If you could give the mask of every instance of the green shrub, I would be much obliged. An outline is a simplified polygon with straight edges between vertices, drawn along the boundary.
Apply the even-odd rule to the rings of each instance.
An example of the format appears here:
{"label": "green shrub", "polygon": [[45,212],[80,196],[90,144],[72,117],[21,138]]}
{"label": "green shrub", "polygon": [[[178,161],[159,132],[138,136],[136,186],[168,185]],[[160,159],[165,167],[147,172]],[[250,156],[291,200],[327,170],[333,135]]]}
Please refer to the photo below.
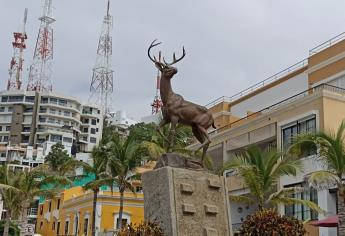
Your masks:
{"label": "green shrub", "polygon": [[275,211],[271,209],[265,209],[248,216],[244,222],[237,235],[246,236],[302,236],[306,234],[306,231],[304,227],[302,222],[292,217],[281,216]]}
{"label": "green shrub", "polygon": [[164,236],[163,231],[156,222],[145,222],[145,223],[135,224],[131,224],[127,226],[119,232],[118,236]]}

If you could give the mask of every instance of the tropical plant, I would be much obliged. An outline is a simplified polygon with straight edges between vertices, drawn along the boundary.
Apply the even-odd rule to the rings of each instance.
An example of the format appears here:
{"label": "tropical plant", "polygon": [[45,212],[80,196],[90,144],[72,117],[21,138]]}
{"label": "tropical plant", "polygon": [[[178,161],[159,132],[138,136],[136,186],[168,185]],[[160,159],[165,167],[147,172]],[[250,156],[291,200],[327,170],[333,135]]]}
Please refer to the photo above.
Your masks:
{"label": "tropical plant", "polygon": [[[15,195],[19,197],[19,200],[14,201],[19,205],[15,205],[15,209],[20,209],[21,223],[23,225],[27,224],[27,211],[33,201],[34,201],[35,197],[39,196],[51,198],[60,190],[59,186],[68,184],[65,179],[53,176],[43,171],[39,168],[35,168],[29,172],[25,171],[8,171],[7,174],[11,180],[4,184],[5,183],[0,184],[0,189],[6,193],[7,190],[11,193],[10,195],[4,194],[3,197],[4,202],[10,202],[14,200],[9,196]],[[48,189],[47,186],[51,186]]]}
{"label": "tropical plant", "polygon": [[118,234],[118,236],[164,236],[163,231],[156,222],[143,222],[145,223],[135,224],[131,224],[121,230]]}
{"label": "tropical plant", "polygon": [[131,183],[131,178],[136,176],[135,169],[141,165],[142,161],[142,153],[140,147],[140,143],[137,141],[135,136],[130,134],[128,137],[124,138],[114,134],[108,147],[108,176],[104,180],[107,184],[109,186],[112,188],[113,184],[116,184],[119,190],[120,194],[120,204],[119,215],[117,223],[117,228],[122,229],[123,203],[124,205],[124,193],[127,189],[135,193],[135,189]]}
{"label": "tropical plant", "polygon": [[302,222],[292,217],[280,216],[275,210],[271,209],[264,209],[247,216],[240,229],[237,235],[246,236],[276,236],[274,235],[281,236],[305,236],[306,232]]}
{"label": "tropical plant", "polygon": [[[321,163],[325,170],[316,171],[306,176],[310,185],[317,189],[324,189],[331,188],[336,186],[337,188],[339,199],[344,200],[338,202],[338,207],[344,207],[345,201],[345,185],[343,181],[343,177],[345,173],[345,121],[343,121],[335,132],[329,131],[321,131],[314,133],[303,134],[298,136],[295,140],[291,150],[293,154],[298,155],[313,148],[317,147],[318,152],[317,160]],[[340,221],[339,230],[343,230],[345,232],[345,214],[341,209],[339,212]]]}
{"label": "tropical plant", "polygon": [[[11,223],[10,225],[12,219],[18,218],[21,212],[21,197],[17,192],[10,188],[0,188],[0,193],[2,197],[3,201],[3,207],[5,211],[6,215],[5,217],[5,221],[2,221],[2,228],[1,232],[3,236],[8,236],[10,231]],[[9,186],[19,186],[19,183],[17,182],[18,178],[15,178],[15,173],[14,173],[8,169],[7,165],[4,165],[0,167],[0,180],[1,184]]]}
{"label": "tropical plant", "polygon": [[290,155],[283,155],[275,150],[262,150],[256,146],[251,146],[241,155],[237,156],[231,161],[225,165],[224,169],[232,169],[238,172],[238,174],[242,177],[245,184],[250,190],[249,196],[230,196],[231,201],[236,201],[245,202],[249,204],[256,204],[260,212],[267,206],[282,204],[288,205],[293,204],[301,204],[305,205],[313,210],[320,212],[324,212],[318,205],[311,201],[292,198],[291,194],[298,192],[302,192],[304,188],[296,187],[283,188],[277,191],[277,184],[280,178],[285,175],[291,175],[295,176],[301,168],[301,161]]}
{"label": "tropical plant", "polygon": [[104,180],[102,179],[105,174],[106,170],[107,162],[107,150],[106,148],[101,141],[98,146],[94,147],[91,153],[92,163],[86,163],[82,162],[79,164],[83,167],[84,176],[92,176],[94,180],[92,180],[83,186],[84,191],[85,190],[91,190],[93,193],[93,199],[92,220],[92,236],[96,236],[96,227],[95,223],[96,215],[96,208],[98,196],[99,191],[101,186],[105,184]]}
{"label": "tropical plant", "polygon": [[[8,233],[7,235],[12,236],[19,236],[20,234],[20,230],[17,224],[13,222],[10,222]],[[6,222],[2,220],[1,222],[0,220],[0,235],[4,235],[4,233]]]}
{"label": "tropical plant", "polygon": [[130,127],[130,135],[136,137],[137,141],[142,143],[142,146],[146,152],[147,156],[152,160],[157,160],[163,153],[170,152],[175,152],[189,155],[193,152],[185,148],[189,145],[193,143],[193,135],[190,127],[179,125],[177,127],[175,135],[174,143],[170,144],[167,140],[170,134],[170,127],[167,125],[162,128],[162,132],[163,136],[159,134],[154,123],[148,124],[140,123]]}

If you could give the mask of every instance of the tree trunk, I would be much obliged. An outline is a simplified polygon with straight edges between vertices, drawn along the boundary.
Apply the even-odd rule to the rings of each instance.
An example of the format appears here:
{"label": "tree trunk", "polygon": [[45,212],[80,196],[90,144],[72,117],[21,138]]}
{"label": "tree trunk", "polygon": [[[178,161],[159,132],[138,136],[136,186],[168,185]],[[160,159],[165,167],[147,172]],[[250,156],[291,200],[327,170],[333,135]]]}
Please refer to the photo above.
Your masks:
{"label": "tree trunk", "polygon": [[20,235],[23,236],[25,235],[25,227],[28,222],[27,213],[29,207],[31,207],[27,204],[25,204],[23,210],[22,209],[21,220],[21,230]]}
{"label": "tree trunk", "polygon": [[124,189],[123,191],[120,187],[120,206],[118,220],[117,225],[117,229],[122,229],[122,222],[123,212],[124,196]]}
{"label": "tree trunk", "polygon": [[96,214],[97,208],[96,210],[97,205],[98,189],[96,190],[94,190],[93,203],[92,221],[92,236],[96,236]]}
{"label": "tree trunk", "polygon": [[9,210],[7,210],[6,213],[5,225],[4,227],[3,236],[7,236],[9,235],[9,231],[11,219],[11,211]]}
{"label": "tree trunk", "polygon": [[338,235],[341,236],[345,236],[345,203],[344,188],[339,188],[338,193],[338,214],[339,220],[338,231]]}

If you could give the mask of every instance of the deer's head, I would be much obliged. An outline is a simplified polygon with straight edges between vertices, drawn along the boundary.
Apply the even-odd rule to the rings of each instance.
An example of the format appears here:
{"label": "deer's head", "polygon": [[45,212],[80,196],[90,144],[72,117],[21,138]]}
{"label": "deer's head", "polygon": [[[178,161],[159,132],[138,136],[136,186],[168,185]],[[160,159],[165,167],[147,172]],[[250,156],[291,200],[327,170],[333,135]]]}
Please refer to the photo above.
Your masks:
{"label": "deer's head", "polygon": [[160,71],[162,73],[162,77],[165,78],[171,79],[178,71],[177,68],[172,66],[184,58],[186,54],[183,46],[183,53],[181,57],[177,59],[176,60],[175,52],[173,55],[173,62],[169,63],[167,63],[163,56],[163,62],[160,61],[160,58],[158,61],[154,55],[152,59],[150,52],[152,48],[157,46],[158,45],[162,43],[161,42],[157,43],[155,39],[151,44],[148,49],[148,56],[150,59]]}

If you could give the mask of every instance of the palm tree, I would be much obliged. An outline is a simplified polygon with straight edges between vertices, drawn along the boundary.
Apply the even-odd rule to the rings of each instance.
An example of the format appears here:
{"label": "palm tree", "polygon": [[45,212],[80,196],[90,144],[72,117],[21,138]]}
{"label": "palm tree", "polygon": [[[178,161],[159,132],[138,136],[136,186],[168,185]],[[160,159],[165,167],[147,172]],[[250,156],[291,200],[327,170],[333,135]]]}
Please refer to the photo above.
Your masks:
{"label": "palm tree", "polygon": [[166,137],[168,137],[170,133],[170,129],[168,125],[167,125],[162,128],[162,132],[163,136],[159,134],[154,123],[148,124],[140,123],[135,125],[130,128],[130,135],[135,136],[139,143],[140,141],[142,147],[146,150],[146,154],[150,160],[156,160],[163,154],[169,152],[175,152],[189,155],[193,152],[185,148],[189,145],[193,143],[193,135],[190,127],[179,125],[177,127],[175,135],[174,143],[172,145],[168,142]]}
{"label": "palm tree", "polygon": [[236,158],[225,165],[225,169],[232,169],[238,172],[243,179],[250,192],[249,196],[230,196],[231,201],[239,201],[246,202],[250,204],[256,204],[260,211],[267,207],[272,205],[275,206],[279,204],[302,204],[307,206],[313,210],[320,212],[323,210],[316,204],[310,201],[293,198],[289,196],[294,193],[303,191],[303,189],[295,187],[287,188],[283,188],[277,191],[277,184],[280,178],[285,175],[296,175],[297,171],[301,169],[301,162],[290,155],[283,155],[275,150],[263,151],[258,146],[252,146],[245,151],[243,155],[235,157]]}
{"label": "palm tree", "polygon": [[131,134],[126,138],[122,138],[116,135],[113,136],[109,145],[109,149],[108,153],[109,157],[108,166],[109,178],[104,180],[112,187],[111,183],[115,183],[118,187],[120,194],[120,204],[119,215],[116,227],[121,230],[122,226],[123,208],[124,200],[124,193],[127,189],[135,193],[135,190],[130,181],[131,177],[135,176],[135,169],[141,165],[142,159],[142,153],[138,142],[135,135]]}
{"label": "palm tree", "polygon": [[[21,206],[21,200],[20,196],[17,192],[12,189],[7,188],[5,189],[1,188],[0,193],[2,197],[4,207],[6,210],[6,215],[4,227],[3,232],[3,236],[8,236],[10,227],[11,220],[16,217],[18,217],[21,211],[20,204]],[[7,165],[4,165],[0,167],[0,180],[1,184],[9,186],[18,186],[19,184],[17,180],[16,176],[13,172],[8,169]]]}
{"label": "palm tree", "polygon": [[88,163],[81,162],[80,164],[82,167],[85,175],[94,177],[92,178],[94,179],[83,186],[84,190],[91,190],[93,193],[93,199],[92,222],[92,236],[96,236],[96,208],[98,196],[99,191],[101,186],[105,184],[103,177],[105,174],[107,163],[107,154],[106,147],[104,146],[102,140],[99,145],[94,147],[91,153],[92,163],[88,164]]}
{"label": "palm tree", "polygon": [[[37,196],[48,197],[52,197],[60,190],[59,187],[70,183],[66,181],[66,179],[53,176],[43,171],[39,168],[33,168],[30,172],[22,171],[8,171],[7,174],[11,180],[4,184],[0,184],[0,190],[5,193],[3,197],[4,202],[11,203],[19,204],[14,206],[15,209],[20,209],[21,220],[20,220],[22,225],[27,225],[27,210],[30,206]],[[6,195],[6,192],[11,193]],[[16,196],[14,199],[13,196]],[[17,196],[19,199],[16,199]]]}
{"label": "palm tree", "polygon": [[[338,128],[335,133],[331,131],[320,131],[315,133],[303,134],[297,137],[294,143],[292,151],[298,153],[310,150],[316,146],[318,151],[318,160],[322,163],[325,168],[324,170],[316,171],[307,176],[310,184],[317,189],[321,189],[330,188],[336,186],[339,199],[343,199],[343,201],[338,201],[338,209],[345,209],[344,205],[345,203],[345,185],[343,182],[343,177],[345,173],[345,121],[343,121]],[[345,214],[344,210],[338,210],[339,220],[339,231],[345,233]]]}

